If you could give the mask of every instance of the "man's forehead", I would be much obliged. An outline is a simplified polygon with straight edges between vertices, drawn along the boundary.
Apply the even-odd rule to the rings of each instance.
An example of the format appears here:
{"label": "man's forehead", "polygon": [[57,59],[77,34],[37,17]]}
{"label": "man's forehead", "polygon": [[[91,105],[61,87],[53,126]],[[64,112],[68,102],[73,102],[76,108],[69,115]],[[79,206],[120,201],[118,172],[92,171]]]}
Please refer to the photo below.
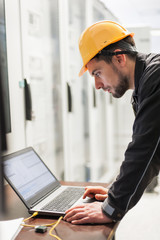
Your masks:
{"label": "man's forehead", "polygon": [[92,76],[93,76],[96,71],[101,69],[102,67],[102,62],[105,62],[101,60],[102,61],[98,61],[95,59],[91,59],[93,60],[89,60],[91,61],[86,65],[89,72]]}

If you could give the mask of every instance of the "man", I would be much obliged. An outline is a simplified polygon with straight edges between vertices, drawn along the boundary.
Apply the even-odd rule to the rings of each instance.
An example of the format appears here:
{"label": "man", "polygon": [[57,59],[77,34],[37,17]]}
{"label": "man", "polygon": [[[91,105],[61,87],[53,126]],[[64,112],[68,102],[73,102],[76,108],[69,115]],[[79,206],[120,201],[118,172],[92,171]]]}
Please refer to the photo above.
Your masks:
{"label": "man", "polygon": [[87,187],[84,196],[95,197],[98,201],[90,204],[86,204],[72,208],[67,211],[64,219],[74,224],[97,223],[105,223],[115,221],[120,221],[128,211],[138,202],[146,188],[153,178],[158,175],[160,167],[160,146],[159,142],[160,138],[160,55],[152,54],[141,54],[137,52],[133,38],[134,34],[129,32],[123,27],[117,23],[109,21],[103,21],[95,24],[86,29],[82,34],[80,38],[79,45],[80,50],[83,61],[83,66],[80,72],[80,77],[87,69],[92,77],[94,77],[96,89],[102,89],[109,92],[114,98],[120,98],[129,89],[133,89],[133,108],[136,116],[133,127],[132,141],[129,145],[125,153],[125,158],[120,168],[120,172],[110,188],[106,189],[101,187]]}

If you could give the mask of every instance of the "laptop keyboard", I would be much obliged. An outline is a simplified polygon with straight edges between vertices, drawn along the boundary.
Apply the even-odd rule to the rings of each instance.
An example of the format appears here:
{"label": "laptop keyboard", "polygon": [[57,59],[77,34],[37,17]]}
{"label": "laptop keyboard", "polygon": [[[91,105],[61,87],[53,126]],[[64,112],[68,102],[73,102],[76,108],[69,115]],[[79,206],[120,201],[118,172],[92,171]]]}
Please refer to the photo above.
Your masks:
{"label": "laptop keyboard", "polygon": [[65,212],[68,209],[82,196],[85,191],[85,189],[83,188],[67,187],[66,189],[51,201],[46,205],[42,208],[42,210],[55,211],[61,212]]}

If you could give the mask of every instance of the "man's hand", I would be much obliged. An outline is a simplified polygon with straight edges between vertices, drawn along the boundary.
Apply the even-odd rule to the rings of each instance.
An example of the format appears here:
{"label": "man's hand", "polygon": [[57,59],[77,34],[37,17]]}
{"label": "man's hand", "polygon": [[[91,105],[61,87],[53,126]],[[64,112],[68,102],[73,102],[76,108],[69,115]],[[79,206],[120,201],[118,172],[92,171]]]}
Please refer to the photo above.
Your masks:
{"label": "man's hand", "polygon": [[112,219],[109,218],[103,213],[101,208],[102,204],[101,202],[92,202],[94,203],[89,203],[73,207],[66,211],[66,214],[64,218],[67,222],[71,222],[73,224],[78,224],[95,223],[108,223],[112,222]]}
{"label": "man's hand", "polygon": [[83,196],[83,199],[87,198],[85,197],[95,198],[96,200],[103,201],[108,197],[108,189],[101,186],[88,186],[84,189],[86,190]]}

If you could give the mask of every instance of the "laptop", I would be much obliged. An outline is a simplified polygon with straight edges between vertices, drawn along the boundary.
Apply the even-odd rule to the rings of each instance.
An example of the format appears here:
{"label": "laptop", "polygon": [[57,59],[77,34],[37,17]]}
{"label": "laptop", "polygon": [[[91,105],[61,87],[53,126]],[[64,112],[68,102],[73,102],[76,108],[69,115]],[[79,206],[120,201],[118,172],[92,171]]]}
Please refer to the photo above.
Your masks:
{"label": "laptop", "polygon": [[3,157],[4,161],[4,175],[7,181],[21,199],[28,209],[29,213],[32,213],[36,211],[41,215],[63,216],[65,215],[65,211],[71,207],[84,202],[89,202],[89,200],[83,200],[82,197],[85,190],[83,187],[73,186],[65,186],[61,185],[57,178],[53,174],[32,147],[29,147],[24,149],[8,155]]}

